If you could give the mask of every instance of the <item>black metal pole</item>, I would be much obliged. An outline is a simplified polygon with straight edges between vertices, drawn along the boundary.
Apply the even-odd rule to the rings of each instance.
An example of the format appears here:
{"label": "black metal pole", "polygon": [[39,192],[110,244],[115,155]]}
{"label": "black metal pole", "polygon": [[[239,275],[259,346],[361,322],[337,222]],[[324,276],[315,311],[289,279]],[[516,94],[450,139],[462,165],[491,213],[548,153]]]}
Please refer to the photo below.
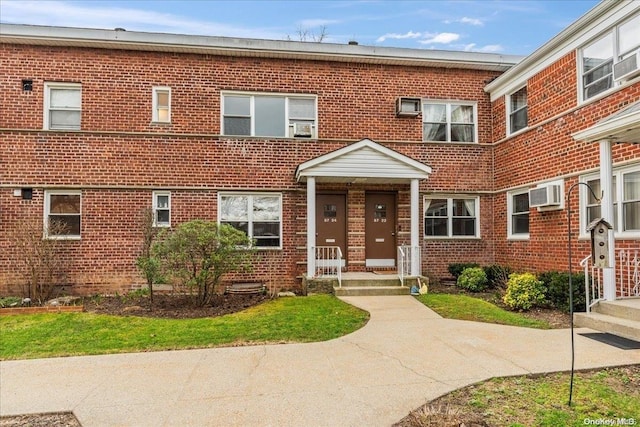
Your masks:
{"label": "black metal pole", "polygon": [[583,185],[587,187],[598,203],[602,198],[598,199],[593,190],[588,184],[581,182],[577,182],[570,187],[568,191],[566,200],[567,204],[568,234],[568,251],[569,285],[569,297],[570,319],[571,343],[571,365],[570,384],[568,405],[572,406],[572,401],[574,378],[575,353],[574,332],[574,316],[573,295],[572,272],[572,260],[571,237],[571,193],[574,188],[580,185]]}

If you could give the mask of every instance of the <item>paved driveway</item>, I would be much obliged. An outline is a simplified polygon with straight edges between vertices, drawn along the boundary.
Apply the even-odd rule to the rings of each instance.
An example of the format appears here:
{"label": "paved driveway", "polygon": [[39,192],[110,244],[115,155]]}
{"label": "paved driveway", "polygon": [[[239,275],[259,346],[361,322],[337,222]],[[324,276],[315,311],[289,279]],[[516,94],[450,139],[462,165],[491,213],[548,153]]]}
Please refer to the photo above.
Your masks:
{"label": "paved driveway", "polygon": [[[570,330],[540,330],[443,319],[409,296],[347,297],[342,299],[371,312],[371,320],[365,327],[347,336],[327,342],[304,344],[266,345],[242,347],[0,362],[0,415],[72,410],[84,426],[388,426],[425,402],[450,391],[491,377],[568,370],[570,366]],[[640,350],[622,350],[576,335],[576,369],[640,363]]]}

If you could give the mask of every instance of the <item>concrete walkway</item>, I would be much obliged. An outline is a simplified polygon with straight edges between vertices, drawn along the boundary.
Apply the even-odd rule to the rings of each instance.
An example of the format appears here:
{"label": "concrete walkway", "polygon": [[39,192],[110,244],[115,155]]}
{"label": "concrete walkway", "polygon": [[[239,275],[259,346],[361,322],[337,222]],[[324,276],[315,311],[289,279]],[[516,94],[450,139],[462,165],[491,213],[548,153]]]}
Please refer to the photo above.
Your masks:
{"label": "concrete walkway", "polygon": [[[389,426],[423,403],[450,391],[491,377],[568,370],[570,366],[570,333],[568,329],[547,331],[443,319],[409,296],[345,297],[345,301],[369,311],[372,319],[365,327],[347,336],[327,342],[306,344],[266,345],[245,347],[0,362],[0,414],[4,415],[72,410],[84,426]],[[576,369],[640,363],[640,350],[621,350],[576,334]]]}

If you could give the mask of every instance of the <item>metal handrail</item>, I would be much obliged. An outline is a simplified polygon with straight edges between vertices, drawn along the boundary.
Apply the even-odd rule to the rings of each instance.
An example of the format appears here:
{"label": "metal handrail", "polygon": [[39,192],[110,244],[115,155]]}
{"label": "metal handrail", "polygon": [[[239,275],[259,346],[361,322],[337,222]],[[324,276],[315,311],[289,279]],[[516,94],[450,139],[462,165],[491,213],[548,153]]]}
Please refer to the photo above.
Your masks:
{"label": "metal handrail", "polygon": [[398,247],[398,275],[402,286],[404,286],[405,278],[412,275],[412,266],[414,262],[420,265],[420,246],[402,245]]}
{"label": "metal handrail", "polygon": [[343,255],[339,246],[317,246],[313,248],[315,256],[315,277],[336,277],[338,281],[338,286],[341,287],[342,271],[342,261]]}
{"label": "metal handrail", "polygon": [[401,285],[401,287],[404,287],[405,271],[405,260],[406,258],[404,248],[407,246],[398,246],[397,251],[398,249],[398,274]]}
{"label": "metal handrail", "polygon": [[[640,250],[622,249],[618,249],[615,257],[617,278],[616,283],[616,298],[632,298],[640,296]],[[585,280],[586,313],[590,313],[590,308],[602,300],[604,295],[602,270],[594,267],[591,262],[591,254],[580,262],[580,266],[584,268]]]}

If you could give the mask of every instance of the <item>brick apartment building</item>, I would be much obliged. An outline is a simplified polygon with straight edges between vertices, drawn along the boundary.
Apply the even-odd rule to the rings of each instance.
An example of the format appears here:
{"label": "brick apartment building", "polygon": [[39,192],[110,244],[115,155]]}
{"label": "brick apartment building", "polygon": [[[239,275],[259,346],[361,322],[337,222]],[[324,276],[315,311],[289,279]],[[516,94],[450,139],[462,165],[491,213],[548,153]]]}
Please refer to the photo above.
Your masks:
{"label": "brick apartment building", "polygon": [[[567,194],[575,187],[569,202],[573,213],[575,265],[590,252],[586,227],[592,218],[603,216],[614,226],[615,248],[640,248],[640,2],[605,0],[528,57],[491,54],[146,33],[136,32],[1,24],[0,33],[0,294],[15,293],[21,280],[13,269],[16,254],[8,235],[20,218],[33,217],[44,222],[44,238],[63,239],[62,254],[71,264],[65,280],[69,292],[80,294],[131,289],[144,282],[134,264],[142,243],[137,219],[144,208],[153,207],[157,227],[171,227],[197,217],[237,226],[254,239],[262,259],[247,280],[262,280],[276,268],[283,288],[300,289],[303,276],[313,276],[320,263],[317,247],[340,248],[343,271],[395,270],[399,245],[413,252],[409,273],[444,277],[451,262],[499,264],[530,271],[567,270]],[[69,224],[65,235],[51,235],[45,226],[54,218]],[[605,190],[602,205],[597,204],[580,181]]]}

